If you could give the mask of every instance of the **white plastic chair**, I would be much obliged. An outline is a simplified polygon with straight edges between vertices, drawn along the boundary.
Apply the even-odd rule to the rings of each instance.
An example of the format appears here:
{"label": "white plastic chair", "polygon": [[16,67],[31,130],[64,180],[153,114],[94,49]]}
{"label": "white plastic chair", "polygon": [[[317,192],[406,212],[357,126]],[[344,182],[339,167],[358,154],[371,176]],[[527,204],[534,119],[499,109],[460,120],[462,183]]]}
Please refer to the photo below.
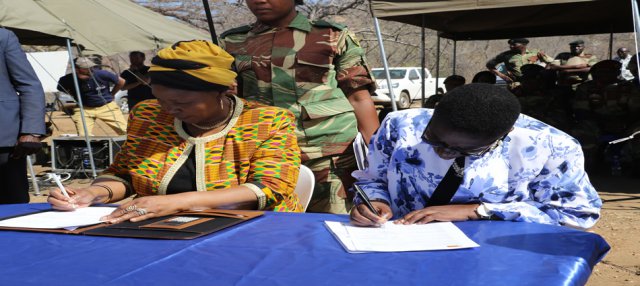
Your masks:
{"label": "white plastic chair", "polygon": [[315,182],[315,178],[313,172],[307,167],[301,164],[299,174],[298,181],[294,191],[298,196],[300,203],[303,207],[303,211],[306,211],[308,205],[311,199],[313,193]]}
{"label": "white plastic chair", "polygon": [[360,170],[364,170],[368,165],[367,158],[366,158],[368,151],[367,143],[360,132],[358,132],[353,143],[353,147],[356,161],[358,169]]}

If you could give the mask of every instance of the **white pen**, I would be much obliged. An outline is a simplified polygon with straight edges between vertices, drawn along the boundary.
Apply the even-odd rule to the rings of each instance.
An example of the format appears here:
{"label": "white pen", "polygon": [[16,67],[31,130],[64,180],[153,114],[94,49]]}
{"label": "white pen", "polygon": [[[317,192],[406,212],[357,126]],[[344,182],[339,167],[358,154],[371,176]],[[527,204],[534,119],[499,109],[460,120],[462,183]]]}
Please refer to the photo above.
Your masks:
{"label": "white pen", "polygon": [[50,176],[56,184],[63,194],[66,197],[70,199],[70,197],[65,188],[60,180],[60,177],[56,174],[51,173]]}

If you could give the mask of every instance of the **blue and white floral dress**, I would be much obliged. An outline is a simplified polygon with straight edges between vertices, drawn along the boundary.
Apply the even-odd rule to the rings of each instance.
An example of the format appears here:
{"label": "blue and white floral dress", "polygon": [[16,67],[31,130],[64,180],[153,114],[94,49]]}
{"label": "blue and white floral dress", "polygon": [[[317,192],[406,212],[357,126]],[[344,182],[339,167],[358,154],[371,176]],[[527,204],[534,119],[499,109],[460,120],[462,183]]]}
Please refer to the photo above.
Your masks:
{"label": "blue and white floral dress", "polygon": [[[584,170],[584,159],[580,145],[576,140],[559,130],[531,117],[522,114],[516,122],[513,130],[507,135],[499,146],[481,157],[475,156],[466,156],[463,182],[452,199],[451,204],[463,204],[483,202],[496,216],[504,220],[531,222],[586,228],[592,227],[598,219],[602,203]],[[435,153],[433,147],[422,140],[421,136],[433,113],[432,109],[412,109],[388,114],[372,139],[368,156],[369,168],[354,172],[354,176],[370,198],[389,202],[395,218],[399,218],[414,210],[422,209],[451,165],[454,160],[443,160]]]}

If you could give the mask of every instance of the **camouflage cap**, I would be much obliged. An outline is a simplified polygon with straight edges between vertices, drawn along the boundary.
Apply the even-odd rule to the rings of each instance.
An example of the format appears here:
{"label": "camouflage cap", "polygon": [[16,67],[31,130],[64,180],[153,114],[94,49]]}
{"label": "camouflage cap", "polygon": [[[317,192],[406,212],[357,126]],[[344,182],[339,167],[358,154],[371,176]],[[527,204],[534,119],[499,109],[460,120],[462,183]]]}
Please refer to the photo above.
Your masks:
{"label": "camouflage cap", "polygon": [[529,43],[529,40],[525,38],[513,38],[509,40],[508,39],[508,44],[513,44],[518,43],[525,44],[525,45]]}
{"label": "camouflage cap", "polygon": [[576,40],[569,43],[569,45],[575,46],[576,45],[584,45],[584,41],[580,39],[578,40]]}

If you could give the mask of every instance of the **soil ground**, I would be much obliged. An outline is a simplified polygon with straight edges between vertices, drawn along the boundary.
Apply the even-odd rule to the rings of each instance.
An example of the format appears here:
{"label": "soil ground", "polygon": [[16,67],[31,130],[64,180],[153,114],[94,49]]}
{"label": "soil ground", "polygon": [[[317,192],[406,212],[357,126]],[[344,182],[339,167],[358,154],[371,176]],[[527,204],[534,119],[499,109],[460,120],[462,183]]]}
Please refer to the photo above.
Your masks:
{"label": "soil ground", "polygon": [[[595,266],[587,285],[596,286],[640,285],[640,177],[597,175],[591,176],[591,180],[598,191],[603,201],[602,215],[600,220],[595,227],[588,231],[602,235],[611,246],[611,250],[602,261]],[[53,112],[52,119],[55,124],[53,135],[45,141],[50,143],[51,137],[56,137],[62,134],[76,134],[75,128],[69,117],[60,112]],[[48,189],[53,186],[45,182],[40,182],[41,195],[36,196],[32,190],[31,202],[45,202]],[[101,122],[97,122],[93,135],[116,135],[113,131]],[[82,178],[72,178],[64,183],[74,186],[82,186],[90,183],[90,179]],[[39,173],[49,171],[51,167],[35,165],[35,173]]]}

